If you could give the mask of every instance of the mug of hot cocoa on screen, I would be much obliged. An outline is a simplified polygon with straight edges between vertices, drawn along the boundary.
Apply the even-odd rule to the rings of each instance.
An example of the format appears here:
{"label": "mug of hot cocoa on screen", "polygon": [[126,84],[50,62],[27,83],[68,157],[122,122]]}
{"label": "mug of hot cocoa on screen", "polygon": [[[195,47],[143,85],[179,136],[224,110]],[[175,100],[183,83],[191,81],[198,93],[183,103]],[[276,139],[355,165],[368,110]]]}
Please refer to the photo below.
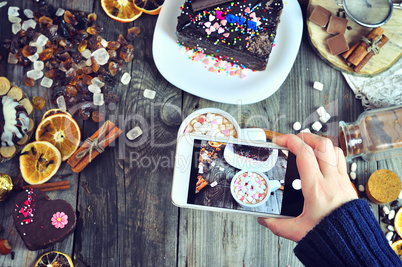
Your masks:
{"label": "mug of hot cocoa on screen", "polygon": [[183,133],[204,136],[209,136],[212,138],[240,138],[241,132],[240,127],[236,120],[228,113],[222,110],[214,108],[206,108],[195,111],[185,118],[180,126],[178,133],[179,138]]}
{"label": "mug of hot cocoa on screen", "polygon": [[280,188],[281,185],[279,181],[275,180],[269,180],[267,176],[261,172],[257,171],[244,170],[237,173],[232,179],[230,187],[232,196],[241,206],[254,208],[262,205],[267,202],[272,192],[273,192]]}

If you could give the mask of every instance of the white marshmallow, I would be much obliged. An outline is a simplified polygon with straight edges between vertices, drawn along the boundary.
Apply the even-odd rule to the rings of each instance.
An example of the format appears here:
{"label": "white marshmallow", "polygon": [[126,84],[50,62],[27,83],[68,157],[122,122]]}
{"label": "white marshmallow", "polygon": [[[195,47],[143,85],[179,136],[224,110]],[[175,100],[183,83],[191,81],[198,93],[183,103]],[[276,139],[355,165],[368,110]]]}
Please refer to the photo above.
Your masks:
{"label": "white marshmallow", "polygon": [[313,88],[319,91],[322,91],[323,89],[323,84],[319,82],[315,81],[313,85]]}
{"label": "white marshmallow", "polygon": [[318,132],[319,131],[321,130],[322,126],[322,125],[319,121],[315,121],[312,125],[311,127],[313,127],[311,128]]}
{"label": "white marshmallow", "polygon": [[324,107],[322,106],[320,106],[316,111],[321,118],[326,113],[327,113]]}
{"label": "white marshmallow", "polygon": [[327,123],[331,117],[332,116],[328,113],[326,113],[322,116],[320,116],[320,121],[323,123]]}
{"label": "white marshmallow", "polygon": [[293,128],[295,131],[299,131],[300,130],[302,126],[300,122],[296,122],[293,124]]}
{"label": "white marshmallow", "polygon": [[354,161],[351,165],[351,170],[352,172],[356,172],[357,168],[357,163],[355,162]]}

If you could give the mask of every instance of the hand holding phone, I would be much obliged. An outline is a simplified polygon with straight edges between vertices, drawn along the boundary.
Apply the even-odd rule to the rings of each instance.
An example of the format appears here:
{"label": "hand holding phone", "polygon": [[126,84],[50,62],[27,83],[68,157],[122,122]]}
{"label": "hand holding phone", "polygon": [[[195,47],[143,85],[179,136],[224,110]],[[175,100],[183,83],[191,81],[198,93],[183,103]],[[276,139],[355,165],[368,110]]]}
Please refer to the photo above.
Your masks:
{"label": "hand holding phone", "polygon": [[297,136],[290,134],[278,137],[273,141],[278,145],[286,147],[296,155],[296,162],[300,175],[304,200],[304,206],[302,214],[295,218],[279,220],[274,218],[258,218],[258,222],[262,225],[267,227],[276,235],[298,242],[316,225],[326,216],[338,207],[352,200],[357,198],[356,191],[352,186],[347,173],[346,162],[345,158],[341,149],[333,146],[332,142],[328,139],[312,134],[302,133]]}
{"label": "hand holding phone", "polygon": [[303,204],[303,196],[301,191],[299,175],[297,171],[295,156],[285,148],[271,143],[233,139],[221,139],[187,134],[182,134],[179,139],[177,144],[172,192],[172,200],[174,204],[180,207],[247,214],[252,215],[276,217],[296,217],[302,212]]}

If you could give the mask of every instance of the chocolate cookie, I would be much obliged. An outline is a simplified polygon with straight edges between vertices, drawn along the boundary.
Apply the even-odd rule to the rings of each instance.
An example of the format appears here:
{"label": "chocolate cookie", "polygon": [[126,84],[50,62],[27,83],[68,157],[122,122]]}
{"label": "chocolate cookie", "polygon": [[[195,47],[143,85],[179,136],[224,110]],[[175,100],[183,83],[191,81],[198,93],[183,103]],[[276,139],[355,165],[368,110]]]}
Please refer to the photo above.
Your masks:
{"label": "chocolate cookie", "polygon": [[35,250],[42,249],[61,241],[65,239],[68,235],[74,231],[77,219],[74,209],[70,204],[63,200],[52,200],[43,192],[38,189],[29,188],[19,193],[16,199],[13,212],[14,223],[17,230],[29,250]]}

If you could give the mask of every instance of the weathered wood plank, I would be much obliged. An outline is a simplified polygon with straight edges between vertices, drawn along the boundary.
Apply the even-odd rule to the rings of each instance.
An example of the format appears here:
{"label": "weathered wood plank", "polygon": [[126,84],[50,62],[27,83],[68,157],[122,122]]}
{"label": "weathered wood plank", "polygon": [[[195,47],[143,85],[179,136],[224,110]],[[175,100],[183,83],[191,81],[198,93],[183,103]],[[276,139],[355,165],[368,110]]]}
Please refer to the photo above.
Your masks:
{"label": "weathered wood plank", "polygon": [[[73,243],[74,235],[70,235],[67,239],[49,248],[36,251],[28,251],[14,227],[11,212],[16,193],[13,193],[8,200],[0,205],[0,222],[6,230],[1,234],[1,238],[8,238],[14,247],[15,259],[11,260],[11,255],[0,257],[0,266],[32,266],[38,257],[45,252],[52,250],[56,250],[61,251],[71,256],[73,255]],[[8,54],[2,50],[3,61],[0,63],[3,68],[1,68],[1,75],[6,75],[10,81],[12,81],[24,90],[27,95],[31,98],[34,96],[41,96],[48,100],[49,93],[43,87],[39,85],[40,81],[39,79],[34,87],[27,87],[24,82],[26,72],[33,67],[23,67],[19,65],[14,65],[6,64]],[[54,192],[47,193],[51,199],[63,199],[70,203],[75,209],[76,205],[76,195],[78,184],[78,175],[72,173],[69,167],[68,168],[64,162],[57,174],[49,181],[60,181],[60,175],[66,176],[63,179],[69,180],[71,187],[69,190]],[[3,26],[0,31],[1,41],[12,36],[11,29],[11,24],[8,20],[7,12],[10,5],[17,6],[23,9],[28,8],[35,11],[37,9],[37,5],[31,1],[10,2],[7,6],[0,9],[0,20]],[[79,9],[87,11],[92,11],[92,3],[87,2],[83,3],[77,1],[65,2],[60,3],[59,1],[49,0],[48,3],[53,4],[56,8],[60,6],[64,8]],[[13,179],[19,175],[18,156],[9,161],[0,165],[0,172],[9,173]],[[35,110],[35,123],[36,125],[40,122],[43,112],[55,106],[48,101],[42,111]]]}

